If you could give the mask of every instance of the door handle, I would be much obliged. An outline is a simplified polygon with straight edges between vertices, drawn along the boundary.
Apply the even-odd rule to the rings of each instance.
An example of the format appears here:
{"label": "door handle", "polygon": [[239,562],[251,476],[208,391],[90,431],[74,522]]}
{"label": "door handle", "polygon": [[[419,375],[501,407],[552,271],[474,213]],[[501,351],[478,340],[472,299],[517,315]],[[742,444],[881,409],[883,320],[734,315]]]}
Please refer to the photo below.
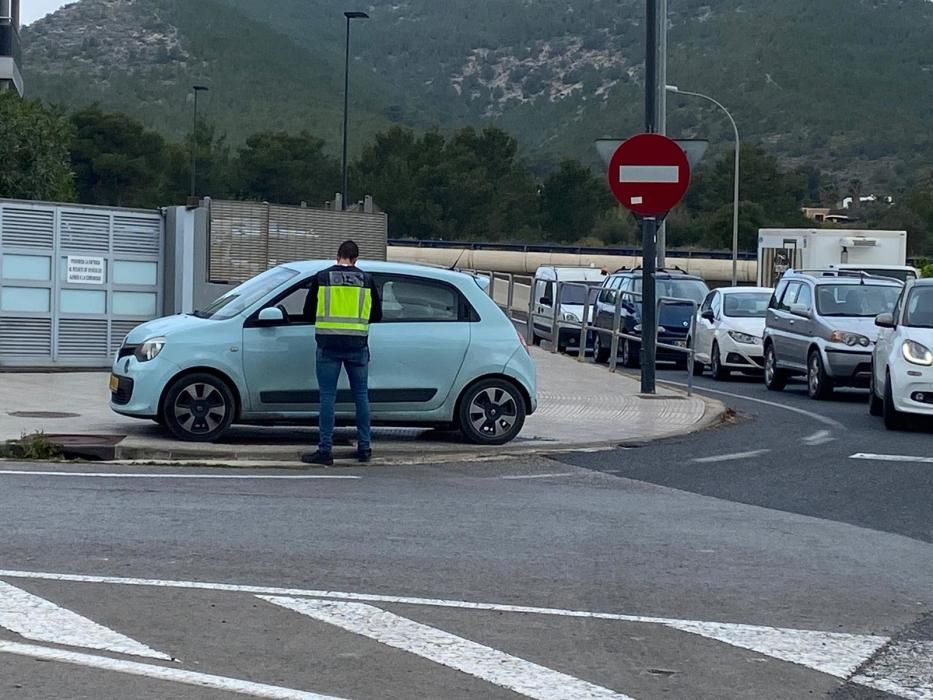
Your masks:
{"label": "door handle", "polygon": [[796,321],[794,320],[789,320],[789,325],[795,325]]}

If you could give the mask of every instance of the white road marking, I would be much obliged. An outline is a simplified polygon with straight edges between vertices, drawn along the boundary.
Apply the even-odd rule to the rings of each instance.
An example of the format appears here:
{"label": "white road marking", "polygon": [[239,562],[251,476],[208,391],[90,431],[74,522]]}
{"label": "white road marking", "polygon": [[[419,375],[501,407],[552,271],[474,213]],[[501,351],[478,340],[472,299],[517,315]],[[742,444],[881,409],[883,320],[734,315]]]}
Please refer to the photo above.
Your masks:
{"label": "white road marking", "polygon": [[822,430],[802,439],[802,441],[809,446],[819,446],[836,440],[828,430]]}
{"label": "white road marking", "polygon": [[754,458],[771,452],[770,448],[751,451],[720,455],[693,459],[692,461],[696,463],[714,463],[730,461],[735,461]]}
{"label": "white road marking", "polygon": [[83,472],[49,471],[9,470],[0,470],[0,476],[39,476],[95,478],[144,479],[186,479],[241,480],[360,480],[362,476],[346,475],[310,475],[306,474],[296,475],[210,474],[173,474],[139,473]]}
{"label": "white road marking", "polygon": [[82,648],[94,649],[165,660],[171,660],[171,656],[162,653],[73,612],[11,585],[0,581],[0,626],[30,640]]}
{"label": "white road marking", "polygon": [[861,665],[889,641],[886,637],[741,625],[704,622],[669,622],[666,626],[712,639],[731,645],[800,665],[840,678],[848,678]]}
{"label": "white road marking", "polygon": [[[217,591],[279,597],[300,597],[363,602],[382,604],[393,604],[538,615],[664,625],[679,630],[713,638],[713,632],[724,636],[730,627],[740,629],[745,637],[749,639],[754,629],[763,634],[791,635],[799,632],[801,638],[814,631],[684,620],[601,612],[489,603],[316,590],[186,581],[114,577],[0,570],[0,578],[29,579],[84,583]],[[835,640],[841,644],[840,654],[846,654],[852,659],[850,649],[863,644],[868,648],[877,642],[887,643],[890,639],[882,637],[815,632],[815,634],[832,634],[820,641]],[[808,654],[801,657],[802,661],[785,660],[805,665],[812,657]]]}
{"label": "white road marking", "polygon": [[851,679],[855,683],[863,685],[911,700],[933,700],[933,641],[904,640],[896,642],[881,652],[869,666]]}
{"label": "white road marking", "polygon": [[366,604],[289,598],[259,596],[264,600],[400,650],[414,654],[536,700],[632,700],[630,697],[432,627],[408,619]]}
{"label": "white road marking", "polygon": [[566,477],[571,476],[575,476],[580,472],[566,472],[564,473],[550,473],[544,474],[522,475],[501,476],[500,479],[507,480],[543,479],[548,478]]}
{"label": "white road marking", "polygon": [[57,662],[144,677],[158,680],[178,683],[273,700],[342,700],[333,696],[328,696],[276,686],[135,662],[4,641],[0,640],[0,652],[52,662]]}
{"label": "white road marking", "polygon": [[889,455],[866,453],[857,453],[850,456],[850,459],[859,460],[888,462],[901,463],[933,464],[933,457],[906,456],[900,455]]}
{"label": "white road marking", "polygon": [[[694,386],[693,390],[699,393],[711,393],[767,406],[791,412],[805,416],[824,425],[841,430],[846,430],[846,427],[840,422],[813,412],[775,402],[709,388],[702,386]],[[675,382],[666,379],[662,382],[671,385],[685,388],[689,385],[685,383]]]}

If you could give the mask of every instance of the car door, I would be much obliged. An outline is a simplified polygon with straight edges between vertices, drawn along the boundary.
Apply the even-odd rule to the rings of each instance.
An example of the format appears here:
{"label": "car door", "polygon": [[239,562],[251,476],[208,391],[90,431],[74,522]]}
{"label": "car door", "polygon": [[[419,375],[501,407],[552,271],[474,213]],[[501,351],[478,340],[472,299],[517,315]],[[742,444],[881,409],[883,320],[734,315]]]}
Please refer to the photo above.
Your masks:
{"label": "car door", "polygon": [[370,327],[371,360],[369,378],[370,398],[374,417],[385,417],[401,414],[434,410],[444,403],[456,381],[469,347],[475,314],[460,291],[448,283],[412,275],[376,274],[375,278],[382,299],[383,321]]}
{"label": "car door", "polygon": [[553,327],[554,299],[554,285],[551,280],[536,278],[532,289],[534,308],[533,321],[535,333],[540,337],[547,339],[551,338]]}
{"label": "car door", "polygon": [[[613,321],[616,298],[621,281],[621,277],[610,277],[605,282],[602,289],[597,297],[595,320],[595,326],[602,331],[606,331],[611,330]],[[603,342],[608,342],[608,336],[603,335]]]}
{"label": "car door", "polygon": [[706,362],[710,361],[712,343],[715,332],[716,322],[701,317],[705,312],[712,311],[713,301],[719,294],[718,290],[709,293],[700,308],[697,315],[695,331],[694,346],[695,351],[701,361]]}
{"label": "car door", "polygon": [[787,337],[790,357],[787,362],[800,367],[807,367],[808,355],[814,331],[813,309],[814,305],[813,291],[807,282],[801,282],[796,295],[792,298],[788,295],[788,307],[797,306],[805,308],[809,315],[806,317],[795,314],[789,314],[788,320],[789,330]]}
{"label": "car door", "polygon": [[258,320],[259,311],[250,316],[244,324],[242,349],[244,371],[248,394],[248,403],[244,408],[247,412],[274,415],[310,414],[316,411],[319,402],[315,372],[316,342],[308,304],[313,276],[309,276],[265,306],[278,306],[287,312],[286,321],[265,325]]}
{"label": "car door", "polygon": [[779,289],[775,297],[775,304],[769,309],[768,324],[776,360],[782,366],[798,366],[800,363],[794,362],[792,349],[793,343],[791,336],[794,324],[790,323],[792,319],[790,312],[790,299],[796,299],[801,283],[797,281],[788,282],[783,290]]}

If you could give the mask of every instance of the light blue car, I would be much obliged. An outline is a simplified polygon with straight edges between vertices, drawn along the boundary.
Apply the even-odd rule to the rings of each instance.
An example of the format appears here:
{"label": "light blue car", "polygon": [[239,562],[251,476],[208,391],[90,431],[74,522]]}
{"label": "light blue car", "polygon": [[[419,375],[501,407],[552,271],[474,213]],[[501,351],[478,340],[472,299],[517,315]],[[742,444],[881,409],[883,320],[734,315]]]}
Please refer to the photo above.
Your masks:
{"label": "light blue car", "polygon": [[[189,441],[217,441],[232,424],[314,424],[318,412],[319,396],[315,376],[316,345],[308,307],[310,285],[315,273],[333,263],[317,261],[292,263],[270,269],[229,292],[202,311],[159,319],[139,326],[127,336],[114,362],[110,384],[112,409],[121,415],[156,420],[178,439]],[[384,320],[370,328],[371,365],[369,383],[373,422],[378,425],[456,428],[473,444],[503,444],[515,438],[537,405],[535,367],[522,338],[505,314],[484,292],[476,277],[443,269],[393,263],[363,262],[360,267],[373,275],[381,292]],[[352,424],[353,406],[345,375],[338,389],[337,420]]]}

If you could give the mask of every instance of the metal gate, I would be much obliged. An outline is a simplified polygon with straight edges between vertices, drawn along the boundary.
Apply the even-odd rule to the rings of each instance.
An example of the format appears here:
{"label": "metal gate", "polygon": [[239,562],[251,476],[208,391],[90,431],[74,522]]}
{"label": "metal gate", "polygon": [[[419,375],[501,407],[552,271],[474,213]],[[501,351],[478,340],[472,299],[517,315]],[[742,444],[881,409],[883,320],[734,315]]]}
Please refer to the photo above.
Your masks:
{"label": "metal gate", "polygon": [[161,315],[164,271],[163,256],[164,222],[160,212],[0,200],[0,367],[108,367],[126,334],[140,323]]}

